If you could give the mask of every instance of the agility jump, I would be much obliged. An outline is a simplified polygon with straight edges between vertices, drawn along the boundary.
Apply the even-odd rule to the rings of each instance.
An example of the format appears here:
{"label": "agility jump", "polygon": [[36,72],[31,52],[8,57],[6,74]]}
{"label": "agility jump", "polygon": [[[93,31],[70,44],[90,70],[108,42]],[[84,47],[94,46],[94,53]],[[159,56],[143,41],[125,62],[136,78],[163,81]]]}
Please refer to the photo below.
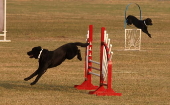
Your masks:
{"label": "agility jump", "polygon": [[[95,94],[99,96],[121,96],[121,93],[115,93],[113,89],[112,88],[112,62],[111,60],[113,52],[111,50],[112,45],[110,43],[110,39],[108,38],[108,34],[106,32],[105,27],[102,27],[101,30],[101,37],[100,54],[100,62],[93,61],[92,58],[92,50],[93,44],[92,46],[93,36],[93,25],[89,25],[89,30],[87,36],[87,41],[89,44],[90,45],[86,47],[85,62],[85,81],[80,85],[75,85],[75,88],[81,90],[93,90],[95,91],[90,91],[89,94]],[[100,85],[98,86],[94,86],[92,83],[92,75],[99,76],[100,78]],[[101,68],[96,68],[92,66],[92,63],[98,64],[100,67]],[[92,69],[97,70],[100,72],[99,74],[92,72]]]}
{"label": "agility jump", "polygon": [[126,17],[127,19],[126,13],[128,9],[129,6],[133,4],[134,4],[138,7],[139,11],[140,20],[142,20],[142,13],[141,9],[139,5],[135,3],[131,3],[127,5],[125,9],[125,18],[124,22],[125,34],[125,50],[140,50],[141,48],[141,29],[127,29],[126,25],[127,27],[127,20]]}

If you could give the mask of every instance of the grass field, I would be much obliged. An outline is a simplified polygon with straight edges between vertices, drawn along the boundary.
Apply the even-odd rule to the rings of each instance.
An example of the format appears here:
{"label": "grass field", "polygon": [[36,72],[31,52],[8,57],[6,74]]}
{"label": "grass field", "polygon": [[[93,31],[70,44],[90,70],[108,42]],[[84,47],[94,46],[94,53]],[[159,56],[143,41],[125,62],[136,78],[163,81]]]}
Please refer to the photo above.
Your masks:
{"label": "grass field", "polygon": [[[0,91],[0,105],[170,105],[170,74],[169,65],[170,59],[169,55],[170,51],[170,29],[169,31],[170,23],[170,9],[170,0],[7,0],[7,39],[9,39],[13,42],[7,43],[0,43]],[[78,90],[74,89],[74,85],[80,85],[84,80],[84,58],[81,62],[75,58],[71,60],[67,60],[61,65],[55,68],[49,69],[42,77],[36,85],[32,86],[28,85],[34,80],[26,81],[22,80],[36,70],[39,63],[34,59],[30,59],[26,54],[26,52],[31,50],[32,47],[37,46],[41,46],[46,49],[53,50],[63,44],[71,42],[85,42],[87,31],[90,24],[94,24],[94,36],[93,59],[99,61],[100,29],[102,27],[106,27],[106,29],[109,34],[113,48],[114,53],[113,58],[113,89],[117,92],[122,93],[122,96],[101,96],[89,95],[88,91]],[[150,17],[153,21],[153,26],[149,26],[149,31],[153,38],[149,38],[146,34],[142,33],[142,51],[124,51],[124,13],[126,5],[130,3],[137,3],[141,6],[143,19]],[[139,12],[137,7],[133,5],[129,7],[128,13],[139,17]],[[98,86],[99,83],[99,78],[93,76],[93,83]],[[81,47],[82,55],[84,55],[85,49]]]}

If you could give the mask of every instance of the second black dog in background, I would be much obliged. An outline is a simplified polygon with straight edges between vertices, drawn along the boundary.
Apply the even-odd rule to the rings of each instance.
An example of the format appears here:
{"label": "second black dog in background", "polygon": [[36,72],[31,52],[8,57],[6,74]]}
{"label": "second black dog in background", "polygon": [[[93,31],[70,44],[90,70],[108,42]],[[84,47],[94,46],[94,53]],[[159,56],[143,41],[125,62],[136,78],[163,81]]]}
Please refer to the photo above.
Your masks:
{"label": "second black dog in background", "polygon": [[150,33],[149,33],[147,29],[147,25],[153,25],[152,22],[153,21],[149,18],[142,20],[137,19],[135,16],[131,15],[129,15],[126,19],[127,25],[132,25],[132,24],[136,27],[140,29],[145,33],[151,38],[152,38]]}

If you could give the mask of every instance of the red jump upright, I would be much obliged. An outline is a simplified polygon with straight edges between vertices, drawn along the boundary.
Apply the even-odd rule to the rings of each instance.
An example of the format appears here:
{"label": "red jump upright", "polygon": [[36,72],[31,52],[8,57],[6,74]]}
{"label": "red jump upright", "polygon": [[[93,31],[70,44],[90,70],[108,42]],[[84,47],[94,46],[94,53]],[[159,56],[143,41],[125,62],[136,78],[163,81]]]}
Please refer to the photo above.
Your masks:
{"label": "red jump upright", "polygon": [[[106,34],[106,31],[104,27],[101,28],[101,37],[100,54],[100,62],[93,61],[92,58],[92,43],[93,27],[91,24],[89,27],[89,31],[87,37],[87,41],[89,44],[90,45],[86,47],[85,70],[85,81],[80,85],[75,85],[75,89],[76,88],[80,90],[93,90],[95,91],[90,91],[89,94],[96,94],[98,96],[121,96],[121,93],[116,93],[112,88],[112,62],[111,60],[113,52],[111,52],[111,49],[112,45],[110,43],[110,39],[108,39],[108,34]],[[95,75],[100,77],[100,82],[99,86],[94,86],[92,83],[92,75]],[[100,65],[100,67],[99,69],[92,66],[92,63],[95,63]],[[92,68],[95,70],[99,70],[100,72],[100,74],[97,74],[92,72]]]}
{"label": "red jump upright", "polygon": [[89,60],[92,60],[92,44],[93,36],[92,38],[93,34],[93,25],[89,25],[89,28],[86,41],[87,41],[88,44],[89,42],[89,46],[86,47],[86,51],[85,56],[86,56],[85,61],[85,71],[84,69],[85,73],[85,78],[84,82],[80,85],[75,85],[74,87],[79,90],[93,90],[97,88],[98,88],[98,86],[94,86],[92,83],[92,79],[91,81],[92,77],[92,75],[88,73],[91,72],[92,72],[92,68],[87,67],[90,66],[88,65],[92,66],[92,62],[89,62]]}

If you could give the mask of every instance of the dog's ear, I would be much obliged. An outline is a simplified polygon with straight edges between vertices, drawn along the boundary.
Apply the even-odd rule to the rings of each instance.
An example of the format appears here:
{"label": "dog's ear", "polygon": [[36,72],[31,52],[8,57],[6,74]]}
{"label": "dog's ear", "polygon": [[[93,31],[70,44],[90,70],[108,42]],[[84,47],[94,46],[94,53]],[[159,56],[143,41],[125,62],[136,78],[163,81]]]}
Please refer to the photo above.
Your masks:
{"label": "dog's ear", "polygon": [[41,46],[36,46],[38,47],[34,47],[33,46],[32,51],[41,51],[42,50]]}
{"label": "dog's ear", "polygon": [[41,49],[41,46],[39,46],[37,47]]}

